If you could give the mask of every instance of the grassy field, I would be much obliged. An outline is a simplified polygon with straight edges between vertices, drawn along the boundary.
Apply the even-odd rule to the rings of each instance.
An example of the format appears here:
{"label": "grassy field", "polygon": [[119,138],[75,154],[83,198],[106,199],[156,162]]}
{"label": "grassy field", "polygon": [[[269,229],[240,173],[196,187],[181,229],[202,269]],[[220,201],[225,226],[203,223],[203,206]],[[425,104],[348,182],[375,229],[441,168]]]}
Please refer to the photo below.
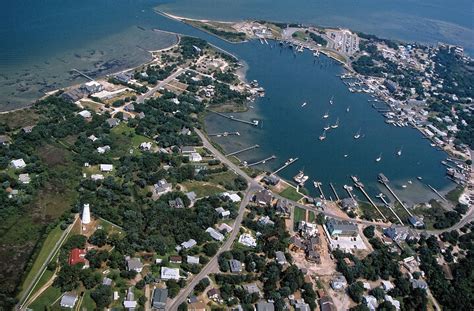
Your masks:
{"label": "grassy field", "polygon": [[84,309],[89,311],[89,310],[91,311],[96,309],[95,303],[92,299],[90,295],[90,291],[86,291],[84,294],[84,295],[80,308],[80,310],[84,310]]}
{"label": "grassy field", "polygon": [[118,157],[128,153],[130,149],[138,149],[133,152],[138,153],[142,152],[138,148],[142,142],[149,142],[153,140],[144,136],[135,134],[134,129],[129,127],[124,123],[122,123],[117,126],[111,130],[111,138],[114,143],[110,152],[111,152],[112,156],[116,156]]}
{"label": "grassy field", "polygon": [[306,41],[307,36],[304,32],[300,31],[296,31],[292,36],[294,38],[302,41]]}
{"label": "grassy field", "polygon": [[4,123],[8,125],[11,129],[18,129],[27,126],[34,125],[39,119],[39,115],[32,109],[25,109],[16,111],[5,114],[0,114],[0,123]]}
{"label": "grassy field", "polygon": [[235,179],[238,176],[230,170],[225,172],[211,175],[210,176],[209,182],[211,183],[223,185],[226,184],[233,184]]}
{"label": "grassy field", "polygon": [[189,192],[193,191],[196,193],[197,197],[204,197],[224,192],[226,190],[225,189],[203,182],[193,181],[190,181],[182,183],[182,186],[186,188]]}
{"label": "grassy field", "polygon": [[[61,230],[59,225],[50,232],[45,240],[41,249],[31,269],[25,279],[23,283],[23,289],[19,295],[23,294],[23,290],[27,287],[25,286],[29,284],[33,281],[33,279],[36,274],[40,269],[42,265],[47,258],[51,250],[54,246],[61,236],[63,231]],[[52,276],[52,271],[51,274]]]}
{"label": "grassy field", "polygon": [[46,289],[29,307],[30,309],[35,310],[56,310],[56,308],[51,309],[50,307],[55,304],[55,303],[61,296],[61,292],[59,288],[53,287],[51,286]]}
{"label": "grassy field", "polygon": [[298,207],[295,207],[294,210],[294,228],[296,228],[298,223],[301,221],[306,221],[306,210]]}
{"label": "grassy field", "polygon": [[281,196],[291,200],[296,201],[300,200],[303,196],[296,191],[293,187],[289,187],[280,193],[278,194],[281,195]]}
{"label": "grassy field", "polygon": [[446,199],[450,201],[454,204],[457,204],[460,196],[464,190],[464,188],[460,186],[457,186],[457,187],[446,194]]}

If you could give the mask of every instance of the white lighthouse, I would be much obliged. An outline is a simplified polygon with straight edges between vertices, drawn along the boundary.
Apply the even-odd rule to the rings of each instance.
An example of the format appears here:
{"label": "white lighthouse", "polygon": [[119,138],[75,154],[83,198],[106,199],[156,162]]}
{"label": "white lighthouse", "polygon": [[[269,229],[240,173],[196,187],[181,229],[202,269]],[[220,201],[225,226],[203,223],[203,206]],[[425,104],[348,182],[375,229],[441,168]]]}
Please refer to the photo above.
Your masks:
{"label": "white lighthouse", "polygon": [[89,224],[91,220],[90,217],[90,208],[89,204],[84,204],[83,208],[82,219],[82,224],[85,225]]}

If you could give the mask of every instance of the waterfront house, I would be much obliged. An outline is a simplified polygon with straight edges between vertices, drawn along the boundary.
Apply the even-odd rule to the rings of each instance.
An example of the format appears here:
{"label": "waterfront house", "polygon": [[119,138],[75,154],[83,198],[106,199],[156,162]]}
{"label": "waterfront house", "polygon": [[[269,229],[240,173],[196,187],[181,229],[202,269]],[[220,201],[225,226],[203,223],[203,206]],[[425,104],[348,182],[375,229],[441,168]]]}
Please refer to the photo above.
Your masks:
{"label": "waterfront house", "polygon": [[263,182],[268,185],[275,186],[280,182],[280,180],[277,176],[273,175],[266,175],[260,180]]}
{"label": "waterfront house", "polygon": [[420,217],[414,216],[410,216],[408,219],[408,220],[413,227],[416,228],[423,228],[425,225],[423,221]]}
{"label": "waterfront house", "polygon": [[95,81],[90,81],[85,83],[81,86],[81,87],[83,91],[89,95],[95,93],[102,91],[104,89],[102,85],[99,83]]}
{"label": "waterfront house", "polygon": [[168,298],[168,289],[166,288],[155,288],[153,292],[152,300],[151,302],[151,306],[154,310],[163,311],[165,310],[166,306],[166,302]]}
{"label": "waterfront house", "polygon": [[70,309],[74,308],[75,305],[78,299],[78,297],[76,293],[74,292],[66,292],[61,298],[60,305],[62,308],[66,308]]}
{"label": "waterfront house", "polygon": [[349,211],[354,210],[358,208],[358,202],[351,198],[345,198],[341,200],[341,206],[343,210]]}
{"label": "waterfront house", "polygon": [[180,276],[179,273],[179,268],[174,268],[162,267],[161,270],[161,279],[166,281],[167,280],[173,279],[174,280],[179,280]]}
{"label": "waterfront house", "polygon": [[256,193],[254,197],[254,202],[262,206],[271,205],[273,197],[272,192],[266,189],[263,189]]}
{"label": "waterfront house", "polygon": [[135,271],[140,274],[143,268],[143,265],[140,259],[141,258],[133,257],[135,258],[131,258],[127,256],[126,258],[127,270],[130,271]]}
{"label": "waterfront house", "polygon": [[131,74],[126,72],[121,72],[123,73],[119,73],[114,76],[115,79],[122,83],[126,83],[130,82],[131,78]]}
{"label": "waterfront house", "polygon": [[358,234],[358,228],[356,224],[347,221],[343,221],[330,218],[325,224],[328,231],[332,237],[342,236],[347,237],[356,237]]}

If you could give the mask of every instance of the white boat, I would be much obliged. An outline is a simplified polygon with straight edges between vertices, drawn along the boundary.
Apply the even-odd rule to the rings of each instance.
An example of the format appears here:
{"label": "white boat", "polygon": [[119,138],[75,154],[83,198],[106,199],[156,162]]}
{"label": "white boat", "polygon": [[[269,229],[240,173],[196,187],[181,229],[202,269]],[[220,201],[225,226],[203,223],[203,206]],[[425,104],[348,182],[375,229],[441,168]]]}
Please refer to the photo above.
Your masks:
{"label": "white boat", "polygon": [[402,187],[403,189],[407,188],[407,185],[403,184],[405,185],[402,185]]}
{"label": "white boat", "polygon": [[359,139],[361,137],[360,130],[359,128],[359,131],[354,135],[354,139]]}
{"label": "white boat", "polygon": [[326,139],[326,132],[325,130],[321,136],[319,136],[319,140],[321,140],[321,141],[325,139]]}
{"label": "white boat", "polygon": [[348,154],[344,154],[344,158],[347,158],[348,156]]}
{"label": "white boat", "polygon": [[377,157],[375,161],[378,162],[380,162],[382,158],[382,153],[380,153],[379,157]]}
{"label": "white boat", "polygon": [[418,176],[417,179],[421,181],[423,178],[420,176]]}
{"label": "white boat", "polygon": [[313,181],[313,185],[317,190],[319,187],[319,182],[315,181]]}
{"label": "white boat", "polygon": [[339,124],[339,118],[337,118],[336,123],[331,126],[332,129],[334,129],[338,128]]}
{"label": "white boat", "polygon": [[349,112],[350,111],[350,107],[349,105],[346,109],[346,112]]}
{"label": "white boat", "polygon": [[324,119],[327,119],[329,116],[329,112],[326,112],[323,116]]}
{"label": "white boat", "polygon": [[294,181],[301,185],[305,183],[309,177],[306,174],[305,176],[303,171],[300,171],[297,175],[293,177]]}
{"label": "white boat", "polygon": [[305,107],[307,104],[305,101],[301,106],[301,107]]}
{"label": "white boat", "polygon": [[328,123],[323,129],[326,131],[330,129],[331,127]]}
{"label": "white boat", "polygon": [[397,152],[397,156],[401,156],[402,154],[402,148],[400,148]]}
{"label": "white boat", "polygon": [[407,181],[409,182],[407,183],[412,184],[412,181],[410,180]]}
{"label": "white boat", "polygon": [[332,96],[329,102],[331,105],[333,104],[333,100],[334,96]]}

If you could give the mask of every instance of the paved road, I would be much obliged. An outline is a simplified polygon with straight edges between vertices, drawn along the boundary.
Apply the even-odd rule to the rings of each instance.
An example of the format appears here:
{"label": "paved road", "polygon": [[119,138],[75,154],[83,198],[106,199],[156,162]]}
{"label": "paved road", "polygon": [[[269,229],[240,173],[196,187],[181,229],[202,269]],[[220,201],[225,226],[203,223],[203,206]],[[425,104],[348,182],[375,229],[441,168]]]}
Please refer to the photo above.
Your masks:
{"label": "paved road", "polygon": [[186,71],[188,69],[186,68],[180,68],[159,83],[144,94],[138,96],[137,101],[139,103],[143,103],[145,99],[147,99],[153,95],[158,90],[163,87],[174,79],[182,73]]}

